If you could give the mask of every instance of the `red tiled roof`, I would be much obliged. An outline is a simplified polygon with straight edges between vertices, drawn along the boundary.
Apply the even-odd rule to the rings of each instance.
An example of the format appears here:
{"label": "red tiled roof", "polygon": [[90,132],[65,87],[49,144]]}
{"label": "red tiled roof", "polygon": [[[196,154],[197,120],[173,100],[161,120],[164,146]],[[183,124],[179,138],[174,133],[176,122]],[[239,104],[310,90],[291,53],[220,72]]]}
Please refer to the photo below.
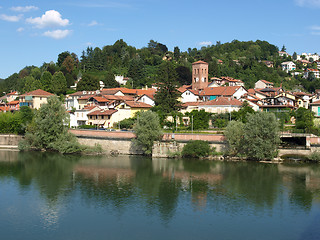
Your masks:
{"label": "red tiled roof", "polygon": [[130,101],[125,101],[126,104],[132,108],[151,108],[152,106],[148,104],[142,102]]}
{"label": "red tiled roof", "polygon": [[317,101],[313,102],[309,105],[320,105],[320,100]]}
{"label": "red tiled roof", "polygon": [[10,110],[8,106],[0,106],[0,110],[1,112],[8,111]]}
{"label": "red tiled roof", "polygon": [[205,96],[231,96],[242,86],[227,86],[223,87],[210,87],[204,88],[205,89],[200,92],[200,95]]}
{"label": "red tiled roof", "polygon": [[186,102],[182,104],[182,107],[193,106],[197,106],[201,103],[199,102]]}
{"label": "red tiled roof", "polygon": [[103,97],[109,100],[119,100],[126,101],[124,100],[132,101],[134,100],[132,96],[124,96],[108,95],[103,95]]}
{"label": "red tiled roof", "polygon": [[98,102],[109,102],[109,100],[103,97],[96,96],[92,97]]}
{"label": "red tiled roof", "polygon": [[6,96],[14,95],[18,95],[18,92],[16,91],[12,91],[14,92],[11,92],[5,95],[8,95]]}
{"label": "red tiled roof", "polygon": [[80,100],[87,100],[92,97],[94,97],[94,95],[85,95],[77,99]]}
{"label": "red tiled roof", "polygon": [[119,110],[98,110],[94,111],[90,113],[86,114],[89,116],[92,115],[99,116],[97,115],[101,116],[103,115],[104,116],[109,116],[118,111]]}
{"label": "red tiled roof", "polygon": [[11,105],[16,105],[20,103],[19,101],[12,101],[7,104]]}
{"label": "red tiled roof", "polygon": [[26,93],[20,96],[53,96],[54,94],[47,92],[41,89],[39,89],[29,92]]}
{"label": "red tiled roof", "polygon": [[219,97],[213,100],[199,103],[199,105],[204,106],[209,106],[213,105],[218,106],[242,106],[242,102],[236,99],[228,97]]}
{"label": "red tiled roof", "polygon": [[270,84],[274,85],[274,83],[264,80],[259,80],[263,82],[263,83]]}

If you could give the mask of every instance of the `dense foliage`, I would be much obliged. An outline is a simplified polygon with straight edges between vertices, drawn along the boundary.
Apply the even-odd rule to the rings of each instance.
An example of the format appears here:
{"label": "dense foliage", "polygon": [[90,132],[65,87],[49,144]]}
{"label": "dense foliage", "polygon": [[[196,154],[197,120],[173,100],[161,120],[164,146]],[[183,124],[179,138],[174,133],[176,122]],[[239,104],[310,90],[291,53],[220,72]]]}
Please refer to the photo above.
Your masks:
{"label": "dense foliage", "polygon": [[212,150],[208,141],[198,140],[191,140],[183,147],[182,154],[183,157],[191,157],[196,158],[205,157],[209,156],[212,152],[214,150]]}
{"label": "dense foliage", "polygon": [[259,112],[255,114],[249,114],[247,118],[247,122],[245,124],[233,122],[234,121],[230,122],[226,130],[226,134],[229,145],[229,150],[231,155],[243,155],[250,159],[260,160],[267,159],[272,159],[277,156],[277,152],[278,146],[280,142],[278,122],[274,114],[273,113]]}
{"label": "dense foliage", "polygon": [[151,111],[144,111],[146,112],[141,112],[133,129],[136,136],[136,138],[134,141],[144,152],[146,155],[150,155],[152,153],[152,149],[154,141],[161,140],[162,134],[159,119],[157,114]]}
{"label": "dense foliage", "polygon": [[81,146],[77,141],[76,137],[68,132],[68,126],[69,116],[62,104],[60,100],[56,97],[52,97],[48,99],[48,103],[41,106],[41,108],[37,111],[32,123],[28,126],[25,138],[19,146],[21,150],[34,149],[39,149],[52,150],[57,151],[63,153],[73,153],[81,151]]}
{"label": "dense foliage", "polygon": [[[293,78],[281,69],[281,62],[291,59],[279,57],[277,47],[265,41],[251,41],[243,42],[235,40],[229,43],[218,43],[199,49],[195,48],[182,52],[178,46],[174,47],[174,52],[169,52],[165,44],[150,40],[146,47],[139,49],[129,45],[121,39],[113,44],[95,48],[89,47],[83,51],[79,61],[77,54],[66,51],[59,54],[56,62],[44,63],[41,67],[29,66],[22,69],[19,73],[15,73],[0,82],[0,93],[16,90],[22,92],[31,91],[38,88],[58,94],[65,93],[70,86],[74,85],[75,81],[86,74],[84,83],[80,83],[79,89],[90,88],[85,90],[96,90],[98,81],[103,81],[107,87],[118,86],[111,78],[115,75],[123,75],[131,78],[126,87],[139,88],[146,85],[150,86],[155,83],[162,82],[166,77],[161,69],[164,62],[178,85],[191,84],[191,67],[193,62],[203,60],[209,63],[209,77],[229,76],[243,80],[247,88],[251,88],[257,80],[263,79],[274,82],[277,87],[282,81],[284,88],[291,89],[302,84],[306,89],[311,91],[320,86],[320,79],[302,79],[301,77]],[[274,62],[274,68],[268,68],[263,60],[270,60]],[[224,64],[218,64],[219,59]]]}
{"label": "dense foliage", "polygon": [[24,134],[27,126],[32,120],[33,116],[33,112],[30,108],[26,106],[22,106],[20,110],[16,112],[12,113],[10,112],[0,113],[0,133],[9,133],[20,134]]}

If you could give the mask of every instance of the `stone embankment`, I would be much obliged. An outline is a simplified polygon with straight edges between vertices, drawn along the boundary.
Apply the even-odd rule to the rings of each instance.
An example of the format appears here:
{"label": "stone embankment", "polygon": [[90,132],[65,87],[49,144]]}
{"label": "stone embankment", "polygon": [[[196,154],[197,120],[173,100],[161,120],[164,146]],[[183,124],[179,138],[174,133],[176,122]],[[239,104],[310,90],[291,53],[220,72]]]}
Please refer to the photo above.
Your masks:
{"label": "stone embankment", "polygon": [[13,150],[17,150],[18,148],[19,141],[22,139],[22,136],[17,135],[13,134],[0,134],[0,149]]}

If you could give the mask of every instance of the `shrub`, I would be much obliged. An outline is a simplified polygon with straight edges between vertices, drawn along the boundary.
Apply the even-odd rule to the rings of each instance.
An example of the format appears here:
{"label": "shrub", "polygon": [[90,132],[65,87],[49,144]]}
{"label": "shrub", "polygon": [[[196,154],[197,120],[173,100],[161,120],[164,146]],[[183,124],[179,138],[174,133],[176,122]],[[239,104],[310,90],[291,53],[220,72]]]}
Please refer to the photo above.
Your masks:
{"label": "shrub", "polygon": [[182,154],[183,157],[192,157],[196,158],[205,157],[209,156],[211,154],[212,150],[209,144],[209,142],[201,140],[191,140],[183,147]]}

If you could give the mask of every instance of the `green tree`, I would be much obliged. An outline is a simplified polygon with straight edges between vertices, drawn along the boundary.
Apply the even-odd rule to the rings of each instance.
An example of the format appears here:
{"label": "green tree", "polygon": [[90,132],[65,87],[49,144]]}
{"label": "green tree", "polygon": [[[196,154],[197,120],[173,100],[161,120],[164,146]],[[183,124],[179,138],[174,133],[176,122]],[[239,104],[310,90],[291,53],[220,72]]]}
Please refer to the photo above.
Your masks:
{"label": "green tree", "polygon": [[63,52],[58,55],[57,64],[60,68],[62,64],[67,57],[70,56],[70,52],[66,51]]}
{"label": "green tree", "polygon": [[192,126],[190,125],[192,124],[191,121],[193,121],[193,128],[194,130],[207,129],[209,128],[209,122],[211,114],[207,112],[203,109],[199,111],[197,110],[193,110],[190,112],[186,113],[186,115],[190,118],[190,122],[189,126],[190,130]]}
{"label": "green tree", "polygon": [[52,75],[52,80],[50,88],[50,90],[54,93],[58,95],[63,94],[66,92],[67,88],[67,84],[66,79],[62,72],[58,71],[60,72],[55,72],[53,76]]}
{"label": "green tree", "polygon": [[20,149],[23,150],[31,148],[40,149],[50,150],[54,150],[58,151],[62,153],[68,153],[77,152],[81,151],[80,145],[77,141],[76,137],[68,132],[68,128],[69,116],[64,107],[61,101],[56,96],[48,98],[48,103],[41,106],[41,108],[37,111],[32,124],[28,128],[25,136],[25,140],[19,144]]}
{"label": "green tree", "polygon": [[174,47],[174,57],[177,62],[180,58],[180,50],[178,46]]}
{"label": "green tree", "polygon": [[134,143],[141,147],[145,154],[148,155],[152,154],[152,149],[154,141],[158,141],[161,140],[162,134],[158,115],[155,113],[151,111],[144,111],[146,112],[141,112],[135,126],[134,126],[133,130],[136,136],[136,140],[135,138]]}
{"label": "green tree", "polygon": [[115,88],[120,86],[118,82],[115,80],[115,76],[110,70],[106,75],[103,82],[104,82],[105,86],[105,88]]}
{"label": "green tree", "polygon": [[228,124],[225,131],[225,135],[228,143],[228,147],[229,153],[230,155],[235,156],[240,154],[243,153],[243,145],[244,127],[244,123],[243,123],[239,121],[232,121],[228,123]]}
{"label": "green tree", "polygon": [[244,151],[248,158],[253,159],[259,160],[268,159],[272,159],[277,156],[277,152],[278,146],[280,142],[279,131],[278,123],[274,114],[273,113],[259,112],[255,114],[250,114],[247,119],[247,122],[244,127],[243,146]]}
{"label": "green tree", "polygon": [[243,122],[244,123],[246,123],[248,114],[252,114],[256,112],[252,109],[252,108],[247,101],[244,101],[242,104],[242,106],[239,111],[235,112],[233,112],[233,116],[234,116],[236,120],[239,120]]}
{"label": "green tree", "polygon": [[78,82],[77,87],[77,91],[85,91],[83,90],[90,91],[94,91],[100,89],[99,79],[97,77],[89,75],[90,74],[85,74],[81,77],[83,78]]}
{"label": "green tree", "polygon": [[42,75],[40,79],[43,89],[43,90],[48,91],[50,91],[50,88],[52,84],[52,76],[50,72],[49,71],[45,71]]}
{"label": "green tree", "polygon": [[295,51],[292,56],[292,58],[295,62],[297,59],[297,53]]}
{"label": "green tree", "polygon": [[160,65],[158,77],[159,88],[155,95],[155,105],[164,112],[168,113],[179,110],[180,108],[180,103],[177,98],[181,95],[177,89],[177,81],[176,83],[177,75],[173,64],[169,62],[165,62]]}
{"label": "green tree", "polygon": [[314,128],[314,120],[313,122],[314,117],[314,113],[311,111],[302,107],[299,107],[295,112],[295,119],[296,117],[295,125],[296,129],[303,129],[305,132],[310,133],[311,133]]}

